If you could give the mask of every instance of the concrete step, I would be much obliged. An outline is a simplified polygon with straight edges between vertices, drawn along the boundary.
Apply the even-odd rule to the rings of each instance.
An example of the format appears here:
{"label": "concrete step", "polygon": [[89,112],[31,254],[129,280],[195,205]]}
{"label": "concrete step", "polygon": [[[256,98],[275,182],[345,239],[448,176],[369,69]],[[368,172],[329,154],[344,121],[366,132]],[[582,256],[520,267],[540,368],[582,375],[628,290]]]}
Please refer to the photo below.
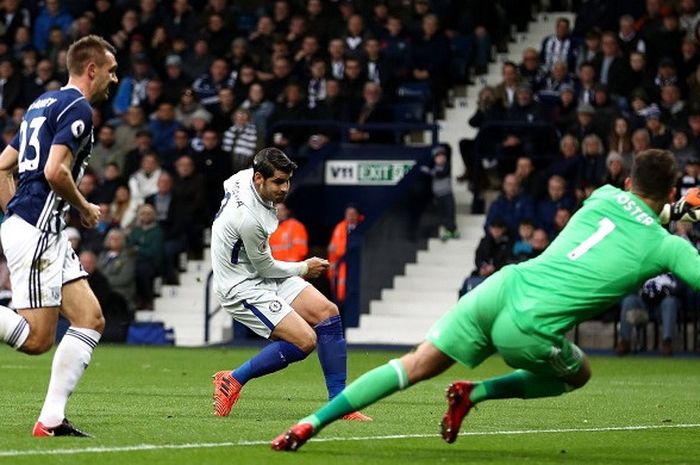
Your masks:
{"label": "concrete step", "polygon": [[456,294],[468,272],[465,272],[463,276],[453,276],[443,279],[429,279],[429,277],[415,276],[398,276],[394,277],[394,289],[399,290],[434,291],[444,292],[446,293],[453,292]]}
{"label": "concrete step", "polygon": [[471,270],[472,266],[471,264],[461,264],[457,265],[450,263],[444,265],[438,264],[410,264],[406,265],[404,276],[411,277],[419,277],[425,279],[451,279],[455,276],[462,277],[467,274]]}
{"label": "concrete step", "polygon": [[385,316],[407,318],[425,318],[436,315],[440,315],[453,306],[457,301],[457,292],[454,292],[452,296],[446,294],[440,299],[433,301],[403,302],[398,303],[389,301],[372,301],[370,304],[370,314],[373,316]]}
{"label": "concrete step", "polygon": [[424,291],[409,289],[383,289],[381,293],[381,301],[392,302],[400,305],[403,303],[420,301],[423,302],[440,301],[448,296],[451,298],[453,294],[434,290],[428,291]]}

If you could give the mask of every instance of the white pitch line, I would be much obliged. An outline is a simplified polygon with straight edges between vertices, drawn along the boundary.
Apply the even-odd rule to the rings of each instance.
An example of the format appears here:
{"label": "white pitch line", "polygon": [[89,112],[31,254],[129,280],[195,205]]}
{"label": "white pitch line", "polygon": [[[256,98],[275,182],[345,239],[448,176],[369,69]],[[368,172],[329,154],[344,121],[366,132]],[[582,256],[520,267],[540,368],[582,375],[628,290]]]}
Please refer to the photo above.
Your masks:
{"label": "white pitch line", "polygon": [[[200,449],[243,446],[269,445],[272,440],[259,440],[247,441],[243,440],[236,442],[197,443],[173,444],[143,444],[130,446],[108,447],[93,447],[69,449],[23,450],[14,450],[0,451],[0,457],[91,454],[129,452],[142,451],[190,449]],[[669,429],[679,429],[700,428],[700,424],[677,424],[675,425],[648,425],[590,428],[577,428],[530,430],[514,430],[471,432],[460,433],[460,436],[480,436],[542,434],[597,432],[634,431]],[[365,436],[351,437],[328,437],[314,438],[312,442],[336,442],[386,440],[430,438],[439,436],[435,434],[405,434],[403,435]]]}

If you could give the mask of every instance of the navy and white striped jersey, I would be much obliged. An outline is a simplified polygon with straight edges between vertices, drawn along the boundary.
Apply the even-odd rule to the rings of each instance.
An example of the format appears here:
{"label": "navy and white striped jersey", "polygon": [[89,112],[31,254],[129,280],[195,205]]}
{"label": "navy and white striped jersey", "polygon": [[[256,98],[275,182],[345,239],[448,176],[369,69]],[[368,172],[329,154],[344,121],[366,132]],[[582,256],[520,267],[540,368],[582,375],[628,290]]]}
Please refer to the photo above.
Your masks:
{"label": "navy and white striped jersey", "polygon": [[47,162],[51,145],[65,145],[71,150],[73,157],[71,172],[76,184],[80,182],[91,151],[93,142],[92,125],[92,109],[82,92],[74,86],[67,86],[58,90],[44,93],[29,106],[21,124],[20,129],[9,145],[18,150],[19,185],[8,206],[8,217],[15,214],[41,230],[57,233],[61,231],[64,225],[63,215],[68,206],[65,201],[53,192],[44,175],[44,168]]}

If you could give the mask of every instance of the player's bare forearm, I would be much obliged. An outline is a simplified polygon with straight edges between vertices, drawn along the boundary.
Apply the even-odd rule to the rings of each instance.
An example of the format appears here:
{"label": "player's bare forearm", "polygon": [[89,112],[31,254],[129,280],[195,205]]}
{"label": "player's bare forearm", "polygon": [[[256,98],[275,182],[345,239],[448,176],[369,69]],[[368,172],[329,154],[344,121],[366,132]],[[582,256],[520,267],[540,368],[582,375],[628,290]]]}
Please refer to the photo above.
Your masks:
{"label": "player's bare forearm", "polygon": [[88,202],[79,191],[74,181],[69,167],[72,161],[72,154],[67,146],[53,145],[51,149],[44,171],[46,179],[53,191],[72,206],[82,212],[88,208]]}
{"label": "player's bare forearm", "polygon": [[13,147],[8,145],[0,155],[0,206],[5,212],[9,203],[15,192],[16,186],[14,180],[14,173],[17,167],[18,153]]}

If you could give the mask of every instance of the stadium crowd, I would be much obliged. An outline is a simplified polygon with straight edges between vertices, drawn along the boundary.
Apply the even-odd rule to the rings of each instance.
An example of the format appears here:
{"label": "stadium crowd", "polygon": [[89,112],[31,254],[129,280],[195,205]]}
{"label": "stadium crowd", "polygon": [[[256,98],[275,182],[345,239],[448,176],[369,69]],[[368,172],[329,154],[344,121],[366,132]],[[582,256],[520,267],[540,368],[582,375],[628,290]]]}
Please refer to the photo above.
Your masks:
{"label": "stadium crowd", "polygon": [[[566,17],[555,20],[553,32],[537,47],[526,48],[519,63],[509,61],[502,63],[502,80],[497,86],[484,86],[479,93],[478,107],[468,124],[480,129],[477,142],[464,139],[459,146],[467,169],[460,179],[469,182],[478,199],[482,190],[500,185],[500,194],[486,210],[485,235],[476,252],[476,266],[460,292],[467,292],[502,266],[538,255],[566,224],[569,219],[595,189],[607,183],[622,188],[636,153],[649,148],[668,149],[676,156],[679,172],[678,197],[700,183],[700,13],[696,0],[665,1],[649,0],[642,2],[582,2],[573,25]],[[687,291],[673,277],[663,275],[645,284],[638,294],[626,297],[622,304],[618,353],[623,354],[634,348],[630,328],[637,324],[631,310],[652,311],[652,317],[663,323],[662,354],[670,354]],[[698,232],[681,224],[671,230],[697,245]]]}
{"label": "stadium crowd", "polygon": [[[302,163],[304,155],[340,138],[357,143],[394,142],[390,136],[358,125],[406,120],[403,104],[418,105],[418,121],[428,112],[443,113],[452,85],[468,82],[471,70],[485,72],[493,42],[503,50],[510,34],[509,7],[529,12],[531,2],[426,0],[347,1],[305,0],[232,1],[222,0],[51,0],[37,1],[5,0],[0,7],[0,130],[6,145],[17,131],[26,107],[44,91],[60,88],[67,80],[66,51],[70,42],[92,33],[108,39],[117,49],[119,83],[106,103],[94,109],[94,150],[79,189],[89,201],[100,205],[102,214],[97,229],[84,229],[76,212],[70,211],[67,232],[109,317],[116,312],[127,317],[137,308],[152,308],[154,278],[160,275],[165,283],[177,283],[180,256],[202,257],[204,232],[218,208],[224,179],[250,165],[252,156],[264,145],[278,145]],[[347,133],[278,124],[287,121],[328,120],[345,122]],[[518,16],[520,31],[525,29],[530,14]]]}

